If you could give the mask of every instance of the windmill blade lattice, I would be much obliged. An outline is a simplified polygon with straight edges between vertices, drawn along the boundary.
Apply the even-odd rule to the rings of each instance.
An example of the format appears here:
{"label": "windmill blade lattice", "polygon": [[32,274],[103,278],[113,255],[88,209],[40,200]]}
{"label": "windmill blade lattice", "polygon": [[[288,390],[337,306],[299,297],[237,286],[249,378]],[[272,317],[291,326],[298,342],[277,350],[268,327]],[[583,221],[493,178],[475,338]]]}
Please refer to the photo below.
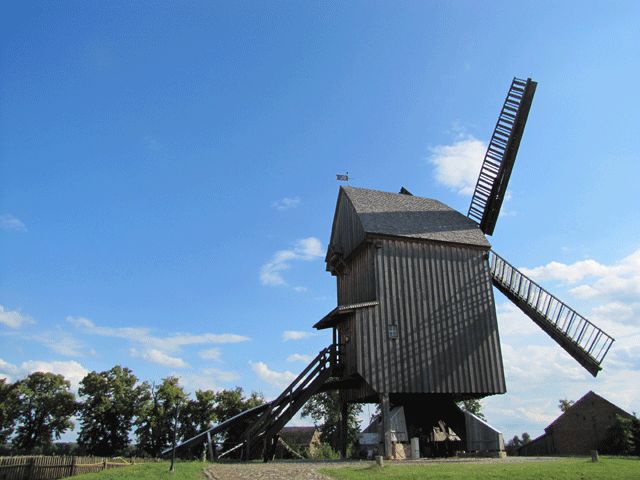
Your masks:
{"label": "windmill blade lattice", "polygon": [[480,172],[467,216],[478,223],[485,234],[492,235],[495,227],[524,130],[535,91],[537,83],[529,78],[525,80],[514,78],[502,108],[487,150]]}
{"label": "windmill blade lattice", "polygon": [[490,261],[490,267],[493,284],[577,361],[595,377],[601,369],[601,364],[614,341],[612,337],[518,270],[496,253],[491,250]]}

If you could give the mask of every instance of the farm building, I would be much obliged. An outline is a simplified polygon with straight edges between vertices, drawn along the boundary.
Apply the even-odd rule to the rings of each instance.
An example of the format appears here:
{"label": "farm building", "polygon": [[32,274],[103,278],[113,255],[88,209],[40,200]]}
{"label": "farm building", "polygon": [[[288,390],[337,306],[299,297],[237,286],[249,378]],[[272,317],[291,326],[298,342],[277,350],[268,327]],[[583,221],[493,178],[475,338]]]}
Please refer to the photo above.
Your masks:
{"label": "farm building", "polygon": [[284,427],[279,433],[280,440],[287,446],[280,444],[276,451],[276,458],[289,458],[292,456],[288,448],[299,454],[305,454],[312,455],[321,443],[320,436],[320,430],[314,426],[291,426],[289,427]]}
{"label": "farm building", "polygon": [[590,390],[565,412],[553,421],[550,425],[545,428],[545,433],[519,449],[519,455],[526,456],[551,455],[588,455],[590,451],[600,448],[603,441],[606,437],[607,431],[614,421],[616,416],[631,418],[631,415],[607,400]]}

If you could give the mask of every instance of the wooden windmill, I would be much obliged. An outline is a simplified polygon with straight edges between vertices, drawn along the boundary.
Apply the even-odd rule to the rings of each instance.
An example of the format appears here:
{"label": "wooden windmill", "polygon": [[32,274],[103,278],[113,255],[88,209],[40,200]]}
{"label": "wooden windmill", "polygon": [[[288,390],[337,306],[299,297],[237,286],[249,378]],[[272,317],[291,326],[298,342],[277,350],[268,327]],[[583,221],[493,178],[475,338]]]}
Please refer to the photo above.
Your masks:
{"label": "wooden windmill", "polygon": [[526,276],[493,251],[485,236],[493,233],[507,187],[536,87],[536,81],[515,79],[512,83],[501,111],[484,159],[467,217],[436,200],[412,196],[404,187],[399,194],[348,187],[340,189],[326,262],[327,268],[337,279],[338,307],[315,325],[317,329],[334,328],[337,345],[341,346],[345,375],[355,382],[356,388],[342,391],[343,400],[351,402],[363,402],[381,399],[384,406],[389,403],[405,405],[415,415],[428,404],[456,425],[453,402],[504,393],[506,389],[492,287],[496,287],[595,377],[613,341],[610,336]]}
{"label": "wooden windmill", "polygon": [[333,329],[333,341],[275,401],[243,415],[257,418],[243,435],[246,459],[259,443],[267,460],[275,448],[278,432],[313,393],[337,388],[343,402],[373,402],[382,404],[386,454],[390,454],[389,415],[391,405],[403,405],[408,424],[429,425],[444,420],[464,437],[466,425],[455,402],[507,392],[505,380],[493,292],[495,286],[595,377],[614,339],[493,252],[485,235],[493,234],[536,88],[536,81],[515,79],[511,85],[488,146],[467,217],[436,200],[414,196],[403,188],[399,194],[351,187],[340,187],[325,266],[337,280],[337,306],[313,326],[318,329]]}

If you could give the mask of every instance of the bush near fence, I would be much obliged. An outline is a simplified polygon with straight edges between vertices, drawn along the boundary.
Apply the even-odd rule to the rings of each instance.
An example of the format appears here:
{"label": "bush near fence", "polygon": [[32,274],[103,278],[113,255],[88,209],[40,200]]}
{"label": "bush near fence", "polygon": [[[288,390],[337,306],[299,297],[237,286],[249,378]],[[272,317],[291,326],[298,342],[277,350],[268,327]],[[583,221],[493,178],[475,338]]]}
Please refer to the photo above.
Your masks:
{"label": "bush near fence", "polygon": [[120,457],[110,458],[87,456],[14,456],[10,457],[0,457],[0,480],[52,480],[82,474],[96,472],[108,469],[125,467],[137,463],[152,462],[157,460],[146,458],[124,458]]}

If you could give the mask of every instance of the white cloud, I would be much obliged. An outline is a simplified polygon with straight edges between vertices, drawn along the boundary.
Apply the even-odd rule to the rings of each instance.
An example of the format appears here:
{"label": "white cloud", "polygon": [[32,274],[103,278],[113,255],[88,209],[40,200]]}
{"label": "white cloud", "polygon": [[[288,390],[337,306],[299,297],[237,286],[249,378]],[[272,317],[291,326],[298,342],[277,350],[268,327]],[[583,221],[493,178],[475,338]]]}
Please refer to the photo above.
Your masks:
{"label": "white cloud", "polygon": [[150,336],[141,340],[141,343],[147,343],[157,348],[170,351],[178,351],[181,347],[193,345],[212,344],[232,344],[244,342],[250,340],[249,337],[240,335],[227,333],[223,334],[218,334],[207,333],[203,334],[178,334],[166,337],[156,337]]}
{"label": "white cloud", "polygon": [[198,353],[198,354],[202,359],[211,360],[220,360],[221,356],[221,352],[220,349],[216,348],[210,348],[212,349],[203,350]]}
{"label": "white cloud", "polygon": [[[320,240],[314,237],[308,237],[295,242],[292,249],[277,251],[273,256],[270,261],[261,266],[260,273],[260,280],[263,285],[272,286],[284,286],[288,285],[281,273],[284,271],[290,269],[292,261],[311,261],[324,256],[324,249]],[[299,289],[305,287],[295,287]]]}
{"label": "white cloud", "polygon": [[435,166],[435,177],[438,182],[461,195],[472,195],[474,191],[477,180],[487,147],[485,143],[471,136],[466,136],[449,145],[441,145],[430,148],[431,155],[428,161]]}
{"label": "white cloud", "polygon": [[19,374],[19,369],[17,366],[10,363],[1,358],[0,359],[0,378],[5,378],[9,381],[15,381],[15,376]]}
{"label": "white cloud", "polygon": [[299,206],[301,202],[301,198],[297,197],[285,197],[279,200],[272,202],[271,207],[276,209],[280,211],[284,211],[290,209],[295,208]]}
{"label": "white cloud", "polygon": [[118,328],[99,326],[94,324],[91,320],[84,317],[78,317],[68,316],[66,320],[71,324],[80,329],[86,333],[94,335],[134,340],[148,337],[151,330],[147,328],[127,327],[118,327]]}
{"label": "white cloud", "polygon": [[496,309],[499,326],[499,330],[501,337],[512,335],[520,336],[535,334],[542,331],[534,322],[512,303],[496,304]]}
{"label": "white cloud", "polygon": [[221,382],[231,382],[236,380],[240,378],[240,376],[237,372],[231,371],[226,371],[218,369],[212,368],[207,368],[202,371],[204,375],[209,376]]}
{"label": "white cloud", "polygon": [[230,344],[244,342],[250,340],[249,337],[236,334],[227,333],[219,334],[210,333],[198,334],[177,334],[164,337],[152,336],[149,328],[127,327],[114,328],[95,325],[91,320],[83,317],[67,317],[67,321],[87,334],[126,339],[132,342],[139,343],[151,348],[168,352],[178,352],[183,346],[214,344]]}
{"label": "white cloud", "polygon": [[297,353],[293,353],[295,354],[292,354],[287,357],[287,361],[292,362],[298,362],[309,363],[314,357],[310,355],[301,354]]}
{"label": "white cloud", "polygon": [[13,329],[17,329],[27,324],[32,324],[36,322],[30,317],[16,310],[7,310],[0,304],[0,323],[8,327]]}
{"label": "white cloud", "polygon": [[560,281],[571,284],[577,282],[586,278],[604,274],[608,268],[594,260],[589,259],[576,262],[572,264],[566,264],[555,261],[550,262],[546,265],[540,266],[533,268],[521,268],[520,270],[526,275],[538,281],[551,280]]}
{"label": "white cloud", "polygon": [[130,351],[131,356],[141,358],[153,363],[169,367],[178,368],[188,368],[189,366],[183,359],[172,356],[162,351],[155,349],[147,349],[140,351],[133,348]]}
{"label": "white cloud", "polygon": [[250,362],[251,367],[254,372],[259,378],[268,383],[279,388],[283,388],[289,385],[297,376],[297,375],[289,371],[279,372],[270,369],[266,363],[262,362]]}
{"label": "white cloud", "polygon": [[314,336],[314,333],[305,331],[284,331],[282,337],[284,341],[296,340],[300,340],[308,338]]}
{"label": "white cloud", "polygon": [[13,382],[25,377],[34,372],[48,372],[63,375],[70,383],[73,390],[77,392],[79,384],[84,377],[90,372],[77,361],[53,361],[31,360],[23,362],[19,367],[0,359],[0,378],[7,378],[8,381]]}
{"label": "white cloud", "polygon": [[523,273],[537,280],[554,280],[569,284],[574,284],[585,281],[568,291],[577,298],[600,298],[629,301],[640,297],[640,248],[628,256],[610,265],[606,265],[591,259],[583,260],[568,264],[553,261],[545,265],[532,268],[519,268]]}
{"label": "white cloud", "polygon": [[0,214],[0,230],[21,232],[25,232],[27,229],[25,224],[18,218],[11,214]]}
{"label": "white cloud", "polygon": [[82,343],[72,336],[61,331],[54,331],[31,337],[36,341],[49,348],[54,352],[67,357],[78,357],[83,356],[83,347]]}

